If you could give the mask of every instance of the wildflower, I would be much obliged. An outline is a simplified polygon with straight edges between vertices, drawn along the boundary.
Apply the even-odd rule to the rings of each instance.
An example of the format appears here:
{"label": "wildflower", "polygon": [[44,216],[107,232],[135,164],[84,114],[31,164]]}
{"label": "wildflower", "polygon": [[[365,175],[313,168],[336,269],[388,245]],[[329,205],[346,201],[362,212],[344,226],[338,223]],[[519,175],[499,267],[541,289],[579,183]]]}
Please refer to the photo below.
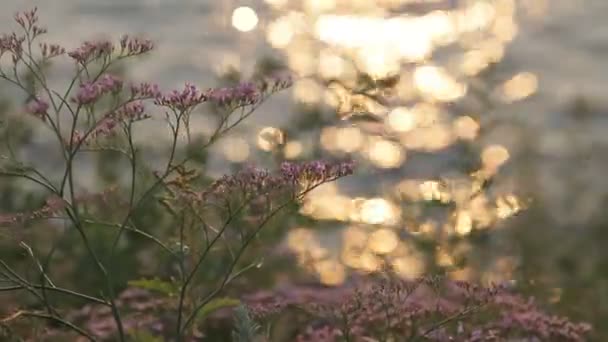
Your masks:
{"label": "wildflower", "polygon": [[25,36],[17,36],[14,32],[9,35],[5,34],[0,37],[0,56],[7,52],[11,52],[13,54],[12,59],[13,57],[13,63],[16,63],[18,59],[20,59],[23,53],[23,44],[25,40]]}
{"label": "wildflower", "polygon": [[250,82],[244,82],[234,87],[218,88],[209,90],[207,93],[208,98],[217,105],[228,107],[250,105],[255,104],[261,98],[258,90],[254,84]]}
{"label": "wildflower", "polygon": [[35,7],[28,11],[16,13],[14,16],[14,20],[23,28],[27,31],[32,33],[34,37],[46,33],[46,29],[40,27],[36,25],[38,21],[37,11],[37,7]]}
{"label": "wildflower", "polygon": [[290,183],[306,182],[311,183],[319,183],[333,180],[352,174],[354,170],[354,162],[352,161],[331,164],[323,161],[315,161],[311,162],[298,164],[289,162],[285,162],[281,164],[281,172],[283,177]]}
{"label": "wildflower", "polygon": [[168,94],[159,96],[155,99],[155,104],[167,107],[179,112],[185,112],[190,110],[207,100],[207,95],[203,94],[194,84],[186,83],[184,87],[181,91],[177,90],[174,90]]}
{"label": "wildflower", "polygon": [[146,82],[138,84],[131,84],[130,86],[131,98],[158,98],[162,96],[159,86],[156,84],[152,84]]}
{"label": "wildflower", "polygon": [[36,98],[29,102],[26,107],[26,111],[44,120],[45,120],[47,112],[49,106],[48,102],[37,97]]}
{"label": "wildflower", "polygon": [[145,113],[145,109],[144,105],[142,101],[135,101],[126,104],[117,110],[115,114],[117,118],[128,121],[137,121],[149,118],[149,115]]}
{"label": "wildflower", "polygon": [[39,44],[41,51],[42,57],[45,58],[52,58],[57,56],[62,55],[65,53],[65,48],[62,47],[56,44],[39,43],[41,44]]}
{"label": "wildflower", "polygon": [[89,81],[81,84],[73,101],[81,105],[88,105],[94,103],[102,96],[108,93],[117,94],[122,88],[123,82],[117,77],[110,75],[104,75],[98,80],[93,82]]}
{"label": "wildflower", "polygon": [[[383,339],[400,340],[407,336],[442,341],[486,341],[490,336],[494,340],[510,340],[514,338],[549,341],[585,341],[592,327],[585,323],[574,323],[566,318],[548,315],[541,311],[528,300],[506,291],[503,286],[484,287],[464,282],[441,281],[436,279],[422,278],[411,281],[389,278],[389,279],[364,281],[353,287],[343,286],[341,297],[329,289],[319,289],[310,292],[312,296],[281,296],[281,292],[247,299],[247,304],[264,319],[267,312],[275,314],[276,308],[299,307],[311,315],[313,321],[306,325],[298,337],[299,341],[335,340],[339,336],[350,336],[354,340]],[[280,298],[280,306],[266,298],[273,297]]]}
{"label": "wildflower", "polygon": [[68,53],[68,55],[72,58],[78,63],[83,65],[96,59],[104,57],[108,57],[112,54],[114,50],[114,46],[111,42],[106,40],[100,41],[87,41],[83,43],[80,47]]}
{"label": "wildflower", "polygon": [[131,56],[138,55],[148,52],[153,49],[153,45],[152,41],[143,39],[136,38],[132,38],[127,35],[125,35],[120,39],[121,55]]}

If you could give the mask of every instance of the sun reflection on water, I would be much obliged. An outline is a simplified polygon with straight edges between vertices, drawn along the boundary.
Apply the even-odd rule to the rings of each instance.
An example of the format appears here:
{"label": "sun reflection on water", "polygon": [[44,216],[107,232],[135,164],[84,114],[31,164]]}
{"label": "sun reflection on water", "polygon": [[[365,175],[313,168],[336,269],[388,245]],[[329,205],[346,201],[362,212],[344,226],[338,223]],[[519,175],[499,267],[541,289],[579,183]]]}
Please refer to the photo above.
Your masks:
{"label": "sun reflection on water", "polygon": [[[344,226],[340,247],[323,247],[317,232],[303,228],[292,229],[287,239],[289,246],[303,266],[317,274],[321,282],[332,285],[341,283],[348,277],[349,269],[372,271],[389,266],[403,276],[415,276],[424,272],[429,261],[407,236],[434,240],[438,246],[431,258],[440,267],[454,267],[460,254],[468,252],[470,248],[453,247],[447,243],[449,236],[465,239],[478,231],[496,229],[498,221],[511,217],[525,208],[525,202],[512,189],[499,192],[486,192],[488,180],[498,175],[512,157],[507,145],[489,140],[484,135],[484,108],[476,105],[459,109],[462,104],[478,103],[477,93],[480,88],[503,103],[522,101],[534,95],[539,87],[537,76],[530,72],[522,72],[503,79],[501,84],[489,86],[477,79],[504,59],[506,49],[518,33],[518,4],[513,0],[481,1],[415,0],[309,0],[298,2],[283,0],[264,0],[273,11],[273,16],[263,27],[267,42],[283,54],[290,69],[301,78],[292,90],[293,99],[302,104],[330,108],[340,120],[321,128],[317,143],[323,153],[340,157],[349,155],[380,172],[396,172],[391,180],[382,180],[375,192],[346,195],[337,184],[328,184],[314,190],[303,200],[300,213],[320,221],[337,223]],[[308,153],[315,143],[296,135],[287,137],[279,128],[265,127],[257,135],[257,148],[264,152],[281,151],[285,159],[297,159]],[[427,179],[411,177],[421,165],[418,156],[440,154],[455,148],[463,153],[462,161],[471,159],[469,170],[447,170]],[[258,19],[242,10],[242,18],[232,25],[240,31],[250,31],[258,26]],[[432,216],[428,212],[434,207],[449,208],[449,215]],[[455,277],[469,277],[473,272],[465,267],[452,271]],[[509,270],[510,261],[501,261],[495,266],[494,272]],[[367,77],[370,86],[361,90],[361,74]],[[370,122],[352,123],[365,117],[371,118]]]}

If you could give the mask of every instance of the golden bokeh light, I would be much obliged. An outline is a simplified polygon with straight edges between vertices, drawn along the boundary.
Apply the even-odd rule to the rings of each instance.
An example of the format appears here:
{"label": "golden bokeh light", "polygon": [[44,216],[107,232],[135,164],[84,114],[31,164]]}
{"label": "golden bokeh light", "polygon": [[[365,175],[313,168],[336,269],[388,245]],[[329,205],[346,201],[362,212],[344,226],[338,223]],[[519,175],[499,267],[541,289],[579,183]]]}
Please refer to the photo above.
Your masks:
{"label": "golden bokeh light", "polygon": [[370,251],[366,251],[360,255],[359,260],[359,269],[365,272],[373,272],[378,270],[382,265],[382,260],[378,256],[374,254]]}
{"label": "golden bokeh light", "polygon": [[271,151],[284,144],[285,142],[285,137],[283,131],[277,128],[271,127],[265,127],[258,133],[257,144],[259,148],[265,151]]}
{"label": "golden bokeh light", "polygon": [[404,107],[397,107],[391,111],[387,117],[387,123],[391,129],[397,132],[406,132],[411,130],[416,127],[416,119],[415,114],[411,111]]}
{"label": "golden bokeh light", "polygon": [[[479,90],[487,87],[490,98],[508,103],[523,100],[535,94],[539,86],[537,76],[528,72],[508,76],[503,84],[486,84],[486,74],[495,70],[491,67],[503,60],[507,49],[519,32],[516,0],[464,1],[451,6],[445,0],[306,0],[299,2],[284,0],[265,0],[279,15],[265,27],[266,41],[285,55],[287,66],[301,78],[293,87],[293,98],[302,104],[336,113],[336,122],[321,126],[319,141],[302,140],[284,141],[280,133],[269,127],[264,129],[265,140],[258,136],[258,148],[267,151],[281,150],[285,159],[296,159],[315,151],[318,142],[323,153],[336,157],[351,155],[364,159],[371,169],[408,169],[418,172],[418,155],[451,153],[451,148],[460,141],[476,147],[487,111],[484,101],[477,99]],[[523,204],[515,194],[489,196],[483,186],[490,177],[503,177],[496,172],[511,158],[511,152],[503,145],[495,144],[483,148],[480,155],[481,168],[477,170],[442,170],[430,178],[391,179],[385,192],[371,198],[360,194],[347,196],[334,185],[321,187],[304,197],[300,213],[311,218],[344,225],[340,246],[321,248],[322,233],[312,233],[317,240],[304,235],[299,260],[308,260],[323,283],[333,285],[345,280],[350,269],[376,272],[387,261],[400,276],[411,277],[423,274],[428,260],[445,267],[453,267],[461,254],[445,244],[447,239],[457,236],[463,241],[476,230],[497,228],[496,222],[507,219],[522,210]],[[440,247],[426,260],[419,248],[401,238],[398,229],[403,228],[418,237],[435,239]],[[424,201],[438,201],[450,205],[449,214],[442,218],[426,216]],[[473,269],[450,270],[455,276],[470,277]],[[395,81],[388,86],[381,85],[387,78]],[[502,141],[511,147],[512,140]],[[369,121],[362,113],[374,117]]]}
{"label": "golden bokeh light", "polygon": [[393,230],[384,228],[386,229],[380,229],[372,233],[370,236],[368,244],[369,249],[378,254],[388,254],[392,252],[397,248],[399,241],[397,234]]}
{"label": "golden bokeh light", "polygon": [[430,180],[422,182],[419,186],[420,193],[421,193],[423,198],[428,201],[437,200],[441,200],[442,197],[441,184],[437,181]]}
{"label": "golden bokeh light", "polygon": [[294,35],[295,34],[293,25],[288,19],[287,17],[283,17],[269,24],[267,30],[267,40],[273,47],[278,48],[282,48],[287,46],[291,42]]}
{"label": "golden bokeh light", "polygon": [[516,214],[523,209],[521,201],[514,195],[510,194],[501,197],[497,199],[496,204],[496,214],[499,218],[504,219],[508,218]]}
{"label": "golden bokeh light", "polygon": [[362,146],[364,141],[364,137],[360,129],[356,127],[346,127],[346,128],[337,129],[335,137],[335,147],[340,150],[349,153],[356,151]]}
{"label": "golden bokeh light", "polygon": [[473,225],[473,220],[469,212],[467,211],[460,211],[457,215],[456,223],[455,225],[455,229],[456,233],[463,236],[467,235],[472,231]]}
{"label": "golden bokeh light", "polygon": [[448,252],[441,248],[438,248],[435,253],[435,258],[438,265],[444,267],[450,267],[454,265],[454,259]]}
{"label": "golden bokeh light", "polygon": [[400,214],[398,208],[394,204],[383,198],[373,198],[362,202],[360,210],[361,221],[368,224],[394,224],[398,221]]}
{"label": "golden bokeh light", "polygon": [[523,72],[516,75],[512,78],[504,83],[502,87],[502,94],[506,102],[513,102],[522,100],[532,95],[537,92],[538,86],[538,80],[536,76],[532,73],[527,72]]}
{"label": "golden bokeh light", "polygon": [[404,146],[411,150],[427,151],[429,152],[438,151],[448,147],[453,143],[454,139],[451,128],[446,125],[437,125],[432,127],[419,129],[408,133],[408,134],[401,137],[401,141]]}
{"label": "golden bokeh light", "polygon": [[236,137],[234,138],[228,138],[224,140],[224,144],[222,146],[223,153],[227,160],[237,163],[246,161],[250,155],[250,145],[245,139]]}
{"label": "golden bokeh light", "polygon": [[482,151],[481,158],[484,168],[489,172],[493,173],[501,166],[506,162],[507,162],[510,157],[509,151],[505,147],[501,145],[489,145]]}
{"label": "golden bokeh light", "polygon": [[257,25],[259,20],[256,12],[250,7],[243,6],[235,9],[232,14],[232,26],[239,31],[244,32],[252,31]]}
{"label": "golden bokeh light", "polygon": [[419,67],[414,71],[414,81],[417,88],[422,95],[438,101],[446,102],[453,101],[460,98],[466,94],[466,86],[457,82],[446,72],[442,68],[435,66],[428,65]]}
{"label": "golden bokeh light", "polygon": [[323,77],[327,79],[335,78],[339,78],[345,73],[346,67],[346,61],[342,57],[327,50],[323,50],[320,54],[319,59],[319,74]]}
{"label": "golden bokeh light", "polygon": [[395,258],[391,263],[394,270],[397,274],[405,278],[414,278],[418,277],[422,275],[424,271],[425,265],[422,259],[418,256],[406,256]]}
{"label": "golden bokeh light", "polygon": [[308,12],[312,13],[327,12],[332,10],[335,9],[337,0],[304,0],[304,7],[307,11]]}
{"label": "golden bokeh light", "polygon": [[396,168],[402,165],[406,157],[406,152],[399,144],[383,139],[372,139],[367,148],[367,158],[375,165],[380,168]]}
{"label": "golden bokeh light", "polygon": [[304,79],[295,84],[293,90],[294,98],[299,101],[303,103],[310,104],[315,104],[319,102],[322,98],[323,91],[320,85],[313,80],[308,79]]}
{"label": "golden bokeh light", "polygon": [[453,125],[455,133],[460,139],[465,140],[474,140],[477,136],[480,129],[480,125],[474,119],[469,116],[461,116],[455,120]]}
{"label": "golden bokeh light", "polygon": [[300,227],[292,228],[289,233],[287,239],[287,243],[289,248],[297,252],[302,252],[310,246],[316,243],[316,238],[312,230]]}
{"label": "golden bokeh light", "polygon": [[319,279],[321,283],[329,286],[334,285],[338,285],[342,283],[345,279],[346,275],[346,271],[343,265],[337,260],[333,260],[329,259],[316,262],[314,267],[318,274],[320,279]]}
{"label": "golden bokeh light", "polygon": [[266,3],[272,6],[279,8],[284,6],[287,5],[287,4],[289,0],[264,0]]}
{"label": "golden bokeh light", "polygon": [[304,147],[302,143],[298,141],[290,141],[285,144],[283,152],[286,159],[296,159],[301,155],[304,150]]}

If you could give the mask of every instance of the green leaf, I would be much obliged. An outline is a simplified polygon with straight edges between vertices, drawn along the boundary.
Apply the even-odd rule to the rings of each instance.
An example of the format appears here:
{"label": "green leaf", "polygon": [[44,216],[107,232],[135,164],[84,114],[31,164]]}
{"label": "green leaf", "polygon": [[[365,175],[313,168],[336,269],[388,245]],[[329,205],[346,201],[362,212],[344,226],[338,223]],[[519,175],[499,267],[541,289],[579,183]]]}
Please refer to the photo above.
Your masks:
{"label": "green leaf", "polygon": [[128,282],[129,285],[132,286],[148,290],[162,293],[169,296],[175,296],[179,291],[179,287],[176,283],[161,280],[157,278],[151,279],[143,279],[131,281]]}
{"label": "green leaf", "polygon": [[202,307],[198,314],[196,318],[197,322],[203,321],[207,316],[216,311],[223,308],[236,306],[240,305],[240,301],[236,299],[224,297],[225,298],[216,298],[210,301]]}

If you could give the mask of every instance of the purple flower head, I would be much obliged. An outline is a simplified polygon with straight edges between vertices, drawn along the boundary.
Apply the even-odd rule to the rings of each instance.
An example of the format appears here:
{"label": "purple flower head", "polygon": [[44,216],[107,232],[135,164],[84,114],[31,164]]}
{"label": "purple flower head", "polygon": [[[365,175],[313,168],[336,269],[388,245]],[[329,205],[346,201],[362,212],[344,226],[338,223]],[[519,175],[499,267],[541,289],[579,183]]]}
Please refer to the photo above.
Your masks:
{"label": "purple flower head", "polygon": [[[293,306],[302,309],[313,318],[298,337],[296,341],[333,341],[336,336],[348,334],[356,341],[385,339],[396,340],[404,336],[426,340],[449,341],[504,341],[516,339],[520,340],[567,341],[586,341],[592,326],[585,323],[575,323],[566,318],[546,314],[520,296],[464,282],[454,283],[450,281],[427,278],[404,280],[392,277],[380,279],[370,278],[359,279],[335,289],[312,287],[294,287],[255,295],[244,299],[248,307],[264,319],[268,314],[277,315]],[[439,323],[454,321],[452,328]],[[464,290],[468,293],[452,292],[456,289]],[[486,298],[481,303],[474,298]],[[461,315],[466,311],[471,315]]]}
{"label": "purple flower head", "polygon": [[188,111],[207,100],[207,95],[203,94],[194,84],[186,83],[184,87],[181,91],[177,90],[173,90],[168,94],[159,96],[156,100],[155,104],[173,109],[180,112]]}
{"label": "purple flower head", "polygon": [[37,7],[35,7],[29,11],[19,12],[14,15],[14,20],[22,27],[27,30],[32,29],[30,28],[36,27],[35,25],[37,24],[38,20],[37,11]]}
{"label": "purple flower head", "polygon": [[116,115],[118,119],[129,121],[137,121],[149,118],[149,115],[145,113],[145,109],[144,105],[142,101],[135,101],[126,104],[117,110]]}
{"label": "purple flower head", "polygon": [[103,40],[105,41],[89,41],[85,42],[78,48],[68,53],[68,55],[72,58],[78,63],[85,64],[91,61],[102,57],[111,55],[114,50],[113,44],[109,41]]}
{"label": "purple flower head", "polygon": [[52,44],[42,43],[41,42],[40,47],[43,59],[44,58],[52,58],[57,56],[62,55],[65,53],[65,48],[62,47],[56,44]]}
{"label": "purple flower head", "polygon": [[259,101],[260,97],[259,91],[255,84],[251,82],[244,82],[234,87],[211,89],[206,93],[209,99],[219,106],[236,106],[251,105],[256,103]]}
{"label": "purple flower head", "polygon": [[124,35],[120,40],[121,54],[129,56],[139,55],[148,52],[153,49],[153,44],[151,40],[142,39],[138,38],[132,38],[128,35]]}
{"label": "purple flower head", "polygon": [[122,88],[123,84],[123,81],[114,75],[106,74],[100,78],[96,83],[97,83],[100,89],[100,91],[104,93],[109,92],[115,93],[119,92]]}
{"label": "purple flower head", "polygon": [[23,51],[23,44],[25,40],[25,36],[18,36],[14,33],[9,34],[11,35],[3,34],[0,38],[0,56],[6,52],[10,52],[14,55],[12,56],[14,64],[18,63],[16,62],[21,58]]}
{"label": "purple flower head", "polygon": [[310,186],[332,181],[352,173],[352,164],[348,163],[327,163],[317,162],[304,163],[300,164],[292,163],[283,163],[277,172],[273,172],[250,165],[246,167],[242,170],[232,175],[226,175],[216,181],[207,189],[196,196],[198,200],[204,200],[213,197],[222,197],[231,196],[237,194],[256,195],[265,196],[271,194],[288,193],[293,195],[293,191],[297,189],[299,185],[304,184]]}
{"label": "purple flower head", "polygon": [[106,74],[98,80],[94,82],[86,82],[81,84],[73,101],[81,105],[88,105],[94,103],[102,96],[108,93],[118,93],[122,89],[123,81],[112,75],[108,75]]}
{"label": "purple flower head", "polygon": [[281,168],[282,176],[288,181],[292,183],[302,182],[311,183],[319,183],[333,180],[352,174],[354,171],[354,162],[350,161],[338,163],[330,163],[322,161],[314,161],[305,163],[298,164],[287,162],[282,163]]}
{"label": "purple flower head", "polygon": [[152,98],[157,99],[162,96],[162,92],[157,84],[152,84],[144,82],[139,84],[131,84],[130,89],[132,98]]}
{"label": "purple flower head", "polygon": [[30,102],[29,102],[27,106],[26,107],[27,112],[28,112],[34,115],[43,119],[44,120],[48,110],[49,106],[48,102],[37,97]]}
{"label": "purple flower head", "polygon": [[96,101],[99,97],[101,95],[98,88],[96,84],[92,82],[88,82],[80,85],[79,89],[76,95],[76,102],[82,105],[90,104]]}

